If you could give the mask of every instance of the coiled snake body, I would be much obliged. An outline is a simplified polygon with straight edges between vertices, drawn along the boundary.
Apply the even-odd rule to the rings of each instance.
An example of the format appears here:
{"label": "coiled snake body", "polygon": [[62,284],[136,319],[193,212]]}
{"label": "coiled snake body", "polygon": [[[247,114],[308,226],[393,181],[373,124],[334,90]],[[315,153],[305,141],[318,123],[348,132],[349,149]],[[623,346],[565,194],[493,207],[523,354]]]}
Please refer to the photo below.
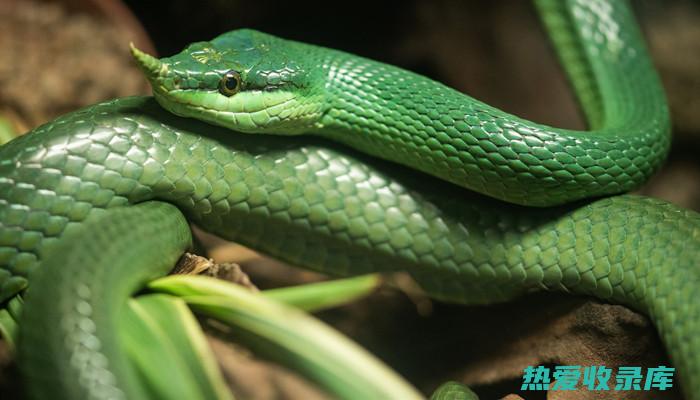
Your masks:
{"label": "coiled snake body", "polygon": [[[645,312],[653,319],[678,371],[688,399],[700,397],[700,302],[692,295],[700,286],[700,215],[654,199],[628,195],[600,198],[635,188],[659,167],[669,147],[669,120],[663,93],[627,4],[620,1],[540,1],[536,3],[580,99],[591,129],[583,132],[555,129],[514,117],[422,76],[349,54],[284,40],[250,30],[233,31],[208,42],[195,43],[174,57],[157,60],[134,49],[134,55],[153,85],[155,98],[127,98],[99,104],[61,117],[0,148],[0,300],[7,300],[31,283],[23,316],[19,356],[34,396],[57,398],[140,398],[134,377],[116,343],[116,316],[126,297],[151,278],[166,273],[191,240],[187,219],[214,233],[255,248],[299,266],[337,274],[408,270],[431,295],[451,302],[486,303],[506,300],[523,293],[544,289],[591,295]],[[360,152],[329,142],[325,138],[351,146]],[[278,137],[251,134],[258,132],[296,137]],[[220,125],[179,118],[172,113]],[[461,186],[501,199],[487,198]],[[380,161],[363,153],[397,162]]]}

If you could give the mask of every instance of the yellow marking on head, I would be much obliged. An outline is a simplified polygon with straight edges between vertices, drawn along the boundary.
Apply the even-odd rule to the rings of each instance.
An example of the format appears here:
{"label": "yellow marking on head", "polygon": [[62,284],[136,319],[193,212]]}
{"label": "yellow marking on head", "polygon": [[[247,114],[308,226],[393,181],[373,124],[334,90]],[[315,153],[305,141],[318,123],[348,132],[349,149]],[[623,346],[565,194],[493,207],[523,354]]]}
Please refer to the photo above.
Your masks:
{"label": "yellow marking on head", "polygon": [[206,64],[209,61],[220,62],[223,57],[221,53],[211,48],[206,48],[200,51],[194,52],[191,55],[193,59],[202,64]]}

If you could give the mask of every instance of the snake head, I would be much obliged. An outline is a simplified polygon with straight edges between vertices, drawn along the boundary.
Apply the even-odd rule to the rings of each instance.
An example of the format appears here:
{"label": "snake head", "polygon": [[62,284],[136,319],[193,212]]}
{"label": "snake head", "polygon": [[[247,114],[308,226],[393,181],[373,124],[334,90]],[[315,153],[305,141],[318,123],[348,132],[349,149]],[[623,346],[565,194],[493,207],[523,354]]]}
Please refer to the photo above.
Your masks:
{"label": "snake head", "polygon": [[208,42],[193,43],[174,56],[158,59],[142,52],[131,45],[132,54],[150,82],[156,99],[166,109],[180,116],[191,117],[239,131],[251,133],[270,133],[290,135],[311,131],[323,114],[323,85],[322,70],[309,54],[313,54],[314,46],[286,40],[259,32],[245,29],[228,32]]}

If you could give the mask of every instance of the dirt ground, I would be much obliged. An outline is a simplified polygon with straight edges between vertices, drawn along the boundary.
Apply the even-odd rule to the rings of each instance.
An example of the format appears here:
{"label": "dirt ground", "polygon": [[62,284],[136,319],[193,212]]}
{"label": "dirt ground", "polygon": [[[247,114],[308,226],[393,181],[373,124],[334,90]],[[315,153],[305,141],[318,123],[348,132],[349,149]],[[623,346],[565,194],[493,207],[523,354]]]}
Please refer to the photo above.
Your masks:
{"label": "dirt ground", "polygon": [[[346,8],[321,8],[302,2],[252,2],[211,0],[200,2],[184,0],[143,2],[126,1],[147,31],[161,56],[172,54],[189,42],[208,39],[228,30],[246,26],[286,37],[342,49],[408,68],[441,81],[490,104],[538,122],[573,128],[585,126],[574,100],[530,4],[522,1],[478,2],[422,1],[353,2]],[[500,398],[512,392],[528,399],[620,399],[620,392],[555,392],[549,393],[519,392],[523,368],[529,365],[671,365],[648,318],[619,306],[605,304],[585,298],[548,294],[532,295],[512,303],[485,307],[465,307],[436,303],[422,295],[406,277],[396,276],[373,296],[350,305],[322,313],[318,316],[372,351],[427,394],[449,378],[473,385],[483,399]],[[0,2],[0,117],[8,119],[22,132],[68,111],[108,98],[148,93],[148,85],[130,60],[127,43],[139,36],[122,24],[106,23],[103,17],[77,12],[76,0],[67,9],[59,3],[31,0]],[[700,9],[696,2],[658,0],[634,3],[667,92],[674,123],[674,145],[667,164],[640,192],[700,211],[700,94]],[[244,399],[321,399],[329,396],[287,369],[259,359],[245,349],[212,337],[212,344],[234,392]],[[326,277],[286,266],[243,247],[200,234],[210,256],[219,262],[237,262],[260,289],[314,281]],[[17,372],[9,353],[0,341],[0,394],[21,393]],[[629,392],[630,399],[661,398],[658,392]],[[677,391],[663,393],[663,399],[681,398]]]}

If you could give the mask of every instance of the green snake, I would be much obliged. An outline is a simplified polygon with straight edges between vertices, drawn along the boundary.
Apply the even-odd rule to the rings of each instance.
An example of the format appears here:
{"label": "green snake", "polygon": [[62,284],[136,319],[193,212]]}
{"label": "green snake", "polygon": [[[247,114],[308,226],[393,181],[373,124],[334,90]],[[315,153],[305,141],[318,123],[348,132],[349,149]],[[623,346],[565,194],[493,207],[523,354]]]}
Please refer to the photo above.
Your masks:
{"label": "green snake", "polygon": [[538,0],[536,5],[579,99],[591,129],[584,131],[556,129],[511,115],[410,71],[338,51],[285,40],[251,30],[232,31],[207,42],[194,43],[175,56],[158,60],[133,48],[134,56],[152,84],[154,98],[125,98],[98,104],[54,120],[0,147],[0,302],[28,288],[20,330],[19,359],[32,397],[73,399],[142,398],[135,377],[118,346],[117,317],[127,298],[148,280],[166,273],[191,241],[188,220],[213,233],[244,244],[298,266],[341,275],[407,270],[431,296],[446,301],[473,304],[498,302],[543,289],[590,295],[648,313],[666,345],[686,397],[700,400],[700,302],[693,293],[700,288],[700,215],[659,200],[620,193],[636,188],[661,165],[670,145],[669,118],[664,94],[626,1]]}

